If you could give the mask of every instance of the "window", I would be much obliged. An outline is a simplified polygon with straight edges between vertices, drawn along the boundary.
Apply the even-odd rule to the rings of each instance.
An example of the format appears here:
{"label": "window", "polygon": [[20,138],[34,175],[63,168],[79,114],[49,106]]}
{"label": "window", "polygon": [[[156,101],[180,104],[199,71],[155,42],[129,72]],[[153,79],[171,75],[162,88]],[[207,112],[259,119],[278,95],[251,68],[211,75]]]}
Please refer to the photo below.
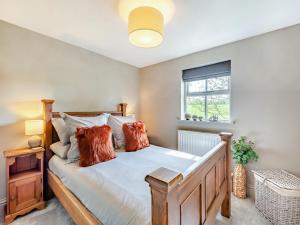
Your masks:
{"label": "window", "polygon": [[219,121],[230,121],[230,85],[231,81],[230,72],[230,60],[225,62],[219,63],[207,66],[186,70],[183,71],[184,90],[184,112],[192,115],[196,115],[202,118],[207,121],[214,116],[217,116]]}

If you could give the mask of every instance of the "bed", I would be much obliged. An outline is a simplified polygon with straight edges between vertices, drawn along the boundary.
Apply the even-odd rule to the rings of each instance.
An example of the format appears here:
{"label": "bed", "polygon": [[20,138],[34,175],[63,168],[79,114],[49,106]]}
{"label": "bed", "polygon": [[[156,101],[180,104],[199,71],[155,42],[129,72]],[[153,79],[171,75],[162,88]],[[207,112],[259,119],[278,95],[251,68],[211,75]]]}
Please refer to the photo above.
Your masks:
{"label": "bed", "polygon": [[[117,158],[111,161],[84,168],[79,167],[77,162],[67,163],[52,153],[50,145],[58,140],[57,134],[52,126],[51,117],[59,117],[59,113],[52,112],[53,100],[42,100],[44,108],[45,134],[44,140],[45,150],[45,163],[46,173],[45,182],[45,197],[50,197],[52,192],[57,197],[77,225],[89,224],[94,225],[120,225],[124,224],[133,225],[185,225],[214,224],[216,216],[220,208],[223,216],[230,217],[230,157],[230,149],[231,133],[220,133],[220,142],[201,158],[192,155],[152,145],[145,149],[133,153],[117,152]],[[69,114],[79,116],[96,116],[105,112],[66,112]],[[126,104],[122,103],[117,106],[117,112],[107,112],[115,115],[126,115]]]}

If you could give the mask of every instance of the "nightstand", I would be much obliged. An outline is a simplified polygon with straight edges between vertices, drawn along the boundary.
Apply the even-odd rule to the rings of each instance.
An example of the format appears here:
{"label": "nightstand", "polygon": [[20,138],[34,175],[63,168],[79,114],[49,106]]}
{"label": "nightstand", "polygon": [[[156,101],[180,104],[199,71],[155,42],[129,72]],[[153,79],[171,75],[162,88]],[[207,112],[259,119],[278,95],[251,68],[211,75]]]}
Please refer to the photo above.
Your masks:
{"label": "nightstand", "polygon": [[4,151],[4,155],[6,158],[6,171],[7,193],[7,201],[5,219],[5,224],[11,223],[17,216],[25,214],[36,208],[38,209],[42,209],[45,207],[45,203],[43,199],[43,182],[44,148],[40,147],[32,149],[28,148],[10,150]]}

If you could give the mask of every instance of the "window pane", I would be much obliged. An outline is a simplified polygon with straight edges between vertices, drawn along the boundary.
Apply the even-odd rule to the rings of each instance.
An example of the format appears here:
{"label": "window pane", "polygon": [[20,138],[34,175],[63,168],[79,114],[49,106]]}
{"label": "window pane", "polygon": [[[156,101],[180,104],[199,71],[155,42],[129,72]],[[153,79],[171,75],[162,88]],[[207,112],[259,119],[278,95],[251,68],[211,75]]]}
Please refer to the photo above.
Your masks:
{"label": "window pane", "polygon": [[207,79],[207,90],[209,91],[224,90],[228,90],[229,88],[229,81],[230,77],[229,76],[225,76],[223,77],[219,77],[215,78]]}
{"label": "window pane", "polygon": [[204,92],[205,90],[205,80],[201,80],[197,81],[187,82],[188,88],[188,92]]}
{"label": "window pane", "polygon": [[227,94],[225,95],[215,95],[207,96],[207,112],[208,120],[211,116],[215,115],[219,117],[217,118],[220,120],[227,120],[227,122],[230,118],[230,104],[229,95]]}
{"label": "window pane", "polygon": [[191,114],[193,115],[202,116],[204,119],[205,113],[205,97],[201,96],[194,96],[192,97],[187,97],[186,100],[186,112]]}

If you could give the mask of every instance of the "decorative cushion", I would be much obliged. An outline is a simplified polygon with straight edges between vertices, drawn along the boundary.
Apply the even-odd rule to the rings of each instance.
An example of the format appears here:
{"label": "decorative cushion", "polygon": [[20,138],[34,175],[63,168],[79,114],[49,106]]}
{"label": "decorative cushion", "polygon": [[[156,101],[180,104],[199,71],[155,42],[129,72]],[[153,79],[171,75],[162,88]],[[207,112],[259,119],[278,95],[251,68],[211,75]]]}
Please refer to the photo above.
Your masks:
{"label": "decorative cushion", "polygon": [[95,164],[113,159],[116,157],[112,143],[112,129],[107,124],[102,126],[95,126],[90,128],[84,127],[86,128],[77,128],[76,136],[78,143],[80,154],[80,161],[79,165],[83,167],[91,166]]}
{"label": "decorative cushion", "polygon": [[52,118],[51,120],[52,124],[55,129],[60,140],[62,144],[66,145],[70,142],[69,137],[68,135],[65,121],[61,118]]}
{"label": "decorative cushion", "polygon": [[134,116],[133,115],[127,116],[114,116],[110,115],[108,119],[108,123],[107,123],[112,129],[114,143],[114,147],[117,149],[123,149],[125,146],[125,139],[124,134],[122,128],[123,124],[126,123],[134,122],[136,121]]}
{"label": "decorative cushion", "polygon": [[145,148],[145,147],[149,147],[149,141],[147,135],[145,126],[144,122],[140,121],[132,123],[127,123],[123,124],[123,130],[125,137],[126,141],[126,145],[125,147],[126,151],[134,151]]}
{"label": "decorative cushion", "polygon": [[64,120],[65,121],[67,130],[71,145],[69,150],[67,154],[67,157],[70,162],[77,160],[78,160],[80,155],[79,152],[77,140],[75,136],[76,129],[82,127],[86,127],[101,126],[108,123],[107,122],[109,116],[110,115],[105,113],[99,116],[93,117],[77,117],[68,115],[62,112],[61,116]]}
{"label": "decorative cushion", "polygon": [[55,143],[54,143],[50,145],[50,149],[57,155],[61,158],[64,159],[67,157],[67,152],[68,152],[70,148],[70,144],[65,145],[60,141]]}

